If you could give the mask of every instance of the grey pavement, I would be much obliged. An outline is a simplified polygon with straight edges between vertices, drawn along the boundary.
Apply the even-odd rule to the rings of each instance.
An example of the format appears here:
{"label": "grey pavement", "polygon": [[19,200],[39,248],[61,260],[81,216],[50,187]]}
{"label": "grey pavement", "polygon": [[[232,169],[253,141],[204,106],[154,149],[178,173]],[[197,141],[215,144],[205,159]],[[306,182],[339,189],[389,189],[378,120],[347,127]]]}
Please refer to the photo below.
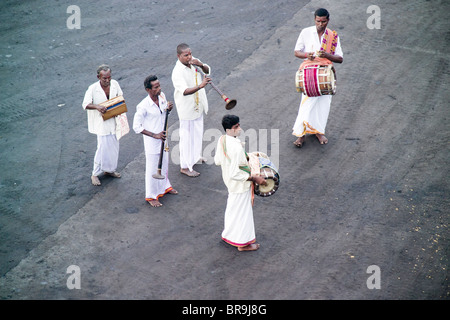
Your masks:
{"label": "grey pavement", "polygon": [[[111,2],[104,10],[81,1],[82,23],[81,30],[64,30],[66,5],[4,4],[1,16],[23,15],[35,24],[27,26],[2,26],[1,82],[6,91],[0,142],[2,149],[1,195],[2,199],[1,231],[2,276],[0,280],[1,299],[40,299],[287,300],[315,300],[448,299],[448,177],[448,108],[449,42],[448,1],[377,2],[381,12],[381,29],[368,29],[367,21],[371,14],[366,12],[371,2],[350,0],[339,2],[313,0],[308,2],[210,1],[188,6],[181,2],[136,1],[125,7],[120,0]],[[170,119],[171,155],[170,180],[180,194],[163,196],[161,208],[151,208],[144,200],[144,160],[142,138],[132,132],[121,140],[120,179],[105,178],[100,189],[88,185],[96,137],[89,135],[81,103],[86,86],[95,81],[95,67],[106,60],[113,66],[113,75],[121,84],[129,109],[130,126],[137,103],[146,96],[141,84],[148,73],[160,74],[163,90],[171,98],[173,91],[169,76],[176,58],[174,48],[181,41],[190,43],[195,55],[213,67],[213,80],[228,96],[239,100],[235,109],[227,112],[218,94],[209,87],[210,112],[205,118],[205,153],[209,161],[195,167],[202,175],[194,179],[181,175],[176,161],[178,121],[175,112]],[[248,130],[247,145],[253,147],[251,134],[257,134],[258,145],[277,161],[281,178],[280,189],[272,197],[255,199],[254,211],[257,240],[262,246],[258,251],[242,253],[220,241],[227,194],[218,167],[212,164],[213,148],[223,114],[238,114],[243,128]],[[291,130],[298,110],[299,94],[295,91],[294,76],[299,64],[292,51],[301,28],[313,25],[313,11],[324,6],[332,13],[329,26],[340,34],[345,62],[337,67],[338,87],[327,126],[328,145],[322,146],[311,136],[302,149],[295,148]],[[80,266],[81,289],[68,289],[68,266]],[[376,265],[380,269],[381,289],[370,289],[368,267]]]}

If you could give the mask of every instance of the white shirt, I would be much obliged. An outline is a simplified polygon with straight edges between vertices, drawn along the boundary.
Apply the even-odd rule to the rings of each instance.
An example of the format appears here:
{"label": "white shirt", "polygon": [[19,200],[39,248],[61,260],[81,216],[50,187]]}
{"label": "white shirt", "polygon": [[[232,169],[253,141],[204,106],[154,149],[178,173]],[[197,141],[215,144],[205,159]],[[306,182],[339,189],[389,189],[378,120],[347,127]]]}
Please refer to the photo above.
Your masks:
{"label": "white shirt", "polygon": [[[246,166],[248,163],[241,141],[237,138],[228,135],[224,135],[219,139],[214,159],[216,165],[220,165],[222,169],[222,177],[229,193],[240,193],[247,192],[251,186],[252,181],[247,181],[250,175],[250,174],[240,169],[239,166]],[[222,138],[225,138],[225,145],[227,157],[225,156]]]}
{"label": "white shirt", "polygon": [[[137,134],[141,133],[144,129],[153,133],[157,134],[164,130],[165,118],[167,105],[167,101],[164,94],[162,93],[158,96],[159,106],[151,99],[149,95],[145,98],[137,105],[133,123],[133,129]],[[147,136],[148,135],[143,135],[144,142],[146,153],[153,154],[159,154],[160,152],[162,140]]]}
{"label": "white shirt", "polygon": [[[89,86],[85,94],[82,106],[87,112],[88,122],[88,128],[89,132],[95,134],[99,135],[103,135],[116,134],[116,121],[114,117],[104,121],[100,112],[97,110],[86,109],[87,104],[99,104],[108,100],[106,95],[100,84],[100,81],[97,82]],[[110,99],[117,96],[124,95],[117,81],[112,79],[110,82]]]}
{"label": "white shirt", "polygon": [[[320,50],[325,32],[320,39],[318,35],[316,26],[315,26],[305,28],[301,31],[296,43],[294,51],[311,52],[315,52]],[[340,43],[340,39],[338,35],[337,44],[335,54],[343,58],[343,54]]]}
{"label": "white shirt", "polygon": [[[172,72],[172,81],[174,88],[174,99],[179,119],[182,120],[194,120],[200,117],[204,111],[206,115],[208,111],[208,103],[205,89],[203,88],[198,91],[198,107],[196,103],[196,93],[189,95],[183,95],[184,91],[188,88],[196,87],[202,83],[202,76],[200,72],[196,72],[194,67],[189,68],[177,60],[174,68]],[[211,68],[207,64],[209,70],[208,76],[211,72]],[[197,83],[196,79],[197,76]]]}

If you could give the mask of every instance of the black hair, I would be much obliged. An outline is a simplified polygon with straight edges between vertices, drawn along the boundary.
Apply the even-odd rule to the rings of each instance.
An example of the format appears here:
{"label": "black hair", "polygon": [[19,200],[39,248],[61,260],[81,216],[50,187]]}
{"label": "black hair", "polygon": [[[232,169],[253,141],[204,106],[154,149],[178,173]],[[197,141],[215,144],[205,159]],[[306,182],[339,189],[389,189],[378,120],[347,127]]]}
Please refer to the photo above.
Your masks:
{"label": "black hair", "polygon": [[322,8],[320,8],[316,10],[314,14],[315,17],[327,17],[325,18],[329,19],[329,13],[326,9]]}
{"label": "black hair", "polygon": [[158,79],[156,75],[151,75],[147,77],[146,77],[144,81],[144,88],[152,89],[152,84],[150,83]]}
{"label": "black hair", "polygon": [[182,52],[183,51],[189,48],[190,48],[188,44],[184,43],[182,43],[178,45],[177,48],[177,54],[181,54]]}
{"label": "black hair", "polygon": [[222,119],[222,125],[225,131],[228,129],[230,129],[235,125],[239,123],[239,117],[235,115],[225,115]]}

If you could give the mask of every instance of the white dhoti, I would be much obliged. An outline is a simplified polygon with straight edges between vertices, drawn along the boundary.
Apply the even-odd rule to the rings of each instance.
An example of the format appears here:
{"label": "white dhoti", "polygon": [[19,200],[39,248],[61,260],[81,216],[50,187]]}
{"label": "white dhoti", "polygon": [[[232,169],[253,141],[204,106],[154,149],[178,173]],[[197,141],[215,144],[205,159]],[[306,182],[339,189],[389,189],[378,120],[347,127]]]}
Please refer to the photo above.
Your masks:
{"label": "white dhoti", "polygon": [[239,247],[248,245],[255,242],[255,233],[251,195],[251,188],[248,192],[240,193],[229,193],[227,201],[227,205],[225,213],[224,224],[224,229],[222,233],[222,239],[229,244]]}
{"label": "white dhoti", "polygon": [[325,95],[317,97],[309,97],[303,94],[302,95],[302,99],[299,107],[299,111],[293,128],[293,135],[300,137],[306,134],[325,134],[325,130],[330,110],[332,95]]}
{"label": "white dhoti", "polygon": [[168,177],[169,153],[164,151],[162,163],[161,174],[166,178],[162,179],[156,179],[151,176],[156,173],[158,168],[159,158],[159,154],[152,154],[146,153],[146,159],[145,182],[145,199],[148,201],[157,199],[172,190],[172,187]]}
{"label": "white dhoti", "polygon": [[109,172],[111,173],[115,171],[117,167],[119,154],[119,142],[117,139],[115,134],[111,134],[109,135],[97,135],[97,148],[94,159],[94,163],[92,175],[94,176],[98,176],[104,172]]}
{"label": "white dhoti", "polygon": [[202,152],[203,128],[203,114],[200,117],[194,120],[180,120],[180,141],[179,145],[180,153],[180,164],[181,168],[187,168],[191,171],[193,171],[193,166],[200,160]]}

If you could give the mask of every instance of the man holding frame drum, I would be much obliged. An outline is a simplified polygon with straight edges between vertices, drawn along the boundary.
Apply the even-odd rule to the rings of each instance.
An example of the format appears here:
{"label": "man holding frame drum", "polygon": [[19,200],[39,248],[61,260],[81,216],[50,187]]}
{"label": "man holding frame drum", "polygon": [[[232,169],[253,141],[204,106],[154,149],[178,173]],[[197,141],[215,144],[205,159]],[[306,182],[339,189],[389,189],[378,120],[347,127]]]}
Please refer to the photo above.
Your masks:
{"label": "man holding frame drum", "polygon": [[[329,14],[326,9],[320,8],[314,12],[315,26],[309,27],[302,30],[296,43],[295,50],[295,56],[305,60],[300,67],[301,68],[306,64],[326,65],[334,63],[343,63],[343,54],[337,33],[327,28],[329,20]],[[298,147],[302,147],[305,141],[306,134],[315,134],[321,144],[325,144],[329,141],[324,135],[330,109],[332,95],[308,96],[303,93],[297,117],[293,129],[293,134],[299,138],[293,143]]]}
{"label": "man holding frame drum", "polygon": [[240,127],[239,117],[234,115],[225,115],[222,120],[222,125],[226,133],[220,138],[218,142],[214,159],[216,165],[221,166],[222,172],[222,177],[228,191],[228,196],[224,220],[224,228],[222,234],[222,240],[231,245],[236,247],[240,251],[253,251],[259,249],[259,244],[256,243],[253,213],[252,184],[267,185],[266,180],[258,174],[253,175],[246,170],[249,165],[246,154],[241,142],[238,137],[242,131]]}

